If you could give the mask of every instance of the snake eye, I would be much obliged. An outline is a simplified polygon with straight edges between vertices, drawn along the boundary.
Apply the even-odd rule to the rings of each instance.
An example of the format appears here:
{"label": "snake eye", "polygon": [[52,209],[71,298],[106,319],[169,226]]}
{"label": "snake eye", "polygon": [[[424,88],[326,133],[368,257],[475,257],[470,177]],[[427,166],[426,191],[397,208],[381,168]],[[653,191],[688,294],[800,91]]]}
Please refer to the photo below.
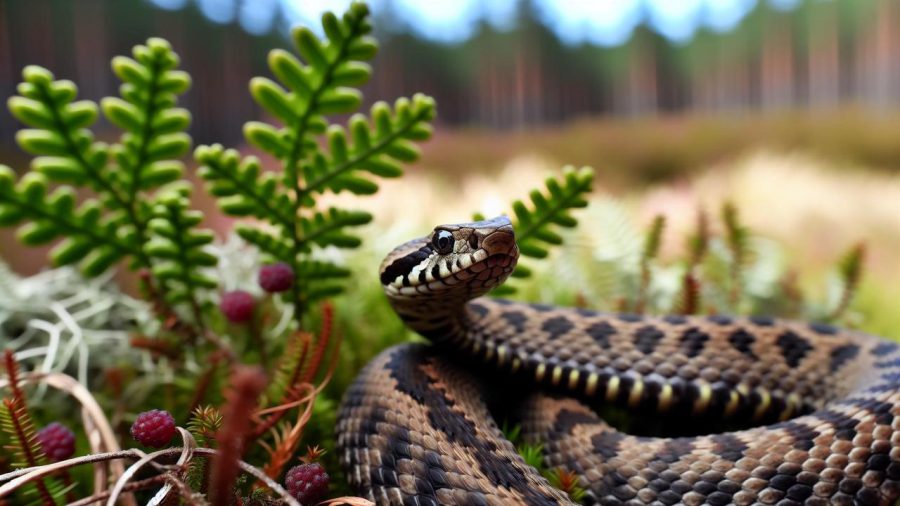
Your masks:
{"label": "snake eye", "polygon": [[454,242],[453,236],[451,232],[445,230],[441,230],[434,234],[432,241],[432,247],[440,254],[447,254],[452,251]]}

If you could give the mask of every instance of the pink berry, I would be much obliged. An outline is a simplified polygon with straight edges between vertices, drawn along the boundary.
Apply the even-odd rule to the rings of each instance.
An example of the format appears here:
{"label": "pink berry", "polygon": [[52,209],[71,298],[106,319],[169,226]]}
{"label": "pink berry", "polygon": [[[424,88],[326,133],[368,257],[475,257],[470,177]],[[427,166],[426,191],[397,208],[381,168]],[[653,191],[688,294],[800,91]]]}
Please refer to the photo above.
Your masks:
{"label": "pink berry", "polygon": [[220,309],[226,318],[233,323],[244,323],[250,320],[253,316],[255,301],[254,297],[248,292],[240,290],[223,293],[220,304]]}
{"label": "pink berry", "polygon": [[293,286],[294,280],[294,271],[287,263],[276,263],[274,264],[266,265],[260,268],[258,276],[258,282],[262,289],[270,293],[283,292],[288,290]]}
{"label": "pink berry", "polygon": [[303,504],[314,504],[328,492],[329,477],[322,466],[317,463],[299,465],[292,468],[287,472],[285,479],[285,483],[288,493]]}
{"label": "pink berry", "polygon": [[59,423],[53,422],[40,430],[37,434],[37,438],[45,454],[51,461],[56,462],[70,458],[74,454],[75,448],[75,435],[70,429]]}
{"label": "pink berry", "polygon": [[154,409],[146,412],[140,413],[131,428],[131,434],[134,439],[146,446],[156,448],[160,448],[166,445],[172,438],[175,435],[176,429],[174,418],[166,411]]}

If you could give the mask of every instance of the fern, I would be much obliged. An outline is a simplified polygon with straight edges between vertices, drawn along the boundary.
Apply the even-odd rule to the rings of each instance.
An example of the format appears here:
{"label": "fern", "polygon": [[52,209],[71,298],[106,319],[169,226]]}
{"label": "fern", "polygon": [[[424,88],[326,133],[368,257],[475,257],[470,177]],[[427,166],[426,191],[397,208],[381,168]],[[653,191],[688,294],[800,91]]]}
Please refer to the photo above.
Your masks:
{"label": "fern", "polygon": [[168,288],[165,294],[166,301],[172,304],[188,301],[195,312],[195,319],[200,322],[200,304],[194,294],[201,288],[214,288],[217,284],[212,277],[202,272],[204,268],[216,266],[217,258],[202,249],[213,242],[214,236],[210,230],[200,230],[195,227],[202,221],[202,212],[188,209],[187,196],[173,194],[159,199],[153,210],[153,217],[148,224],[150,239],[144,249],[154,260],[152,272],[156,278],[166,283]]}
{"label": "fern", "polygon": [[[110,145],[95,141],[90,128],[97,119],[98,105],[89,101],[76,101],[77,87],[70,81],[56,80],[48,70],[35,66],[25,67],[18,95],[7,102],[11,113],[27,127],[16,135],[21,148],[35,155],[30,171],[17,184],[13,170],[0,165],[0,226],[19,226],[19,239],[30,246],[59,241],[49,254],[53,265],[79,264],[84,275],[97,276],[122,259],[129,259],[131,268],[150,268],[170,303],[196,299],[195,289],[214,286],[209,278],[187,279],[183,273],[173,276],[167,250],[160,265],[160,226],[151,226],[163,208],[184,216],[177,232],[191,242],[208,234],[193,230],[199,222],[172,207],[172,192],[187,197],[190,189],[183,183],[167,188],[182,178],[183,164],[176,159],[188,151],[191,138],[184,132],[190,122],[189,112],[176,106],[178,96],[191,86],[187,73],[176,69],[180,60],[165,40],[152,38],[144,45],[135,46],[132,58],[122,56],[112,59],[112,71],[121,79],[120,96],[103,98],[100,109],[109,121],[124,131],[118,142]],[[183,245],[192,251],[181,251],[192,260],[183,269],[210,264],[214,259],[197,253],[202,243]],[[75,188],[91,189],[97,197],[78,202]]]}
{"label": "fern", "polygon": [[355,87],[368,81],[371,71],[366,61],[374,57],[378,46],[370,36],[369,8],[357,2],[341,19],[328,12],[321,17],[326,39],[320,40],[307,28],[296,28],[292,35],[303,62],[285,50],[275,49],[269,55],[269,66],[278,82],[260,76],[251,80],[250,94],[281,126],[251,120],[244,126],[244,134],[249,143],[279,159],[283,168],[280,175],[261,171],[260,161],[254,156],[241,157],[236,151],[217,145],[199,147],[194,154],[201,167],[199,172],[226,215],[262,219],[267,226],[246,223],[238,225],[237,232],[245,240],[293,268],[296,280],[289,296],[299,320],[314,301],[340,293],[348,271],[330,261],[314,260],[310,255],[324,247],[355,248],[361,241],[348,230],[370,222],[370,213],[338,209],[316,210],[317,200],[323,193],[347,191],[359,195],[373,194],[379,187],[372,177],[397,177],[402,174],[401,163],[414,161],[419,154],[414,142],[429,138],[435,110],[433,100],[422,95],[396,101],[393,108],[379,101],[370,109],[370,118],[358,113],[350,118],[347,128],[327,122],[325,115],[351,113],[359,108],[363,98]]}
{"label": "fern", "polygon": [[[530,208],[523,200],[516,200],[512,206],[515,217],[513,224],[520,253],[524,257],[539,259],[545,258],[549,253],[549,248],[563,244],[563,238],[558,232],[559,228],[574,228],[578,222],[570,213],[574,209],[587,207],[586,195],[592,190],[593,176],[593,169],[587,167],[577,170],[572,167],[565,167],[561,178],[546,178],[544,191],[537,189],[531,191],[529,196],[531,201]],[[531,276],[532,270],[520,263],[512,274],[513,278],[526,278]],[[493,295],[507,295],[515,292],[516,288],[509,282],[492,291]],[[474,219],[482,220],[485,216],[476,214]]]}

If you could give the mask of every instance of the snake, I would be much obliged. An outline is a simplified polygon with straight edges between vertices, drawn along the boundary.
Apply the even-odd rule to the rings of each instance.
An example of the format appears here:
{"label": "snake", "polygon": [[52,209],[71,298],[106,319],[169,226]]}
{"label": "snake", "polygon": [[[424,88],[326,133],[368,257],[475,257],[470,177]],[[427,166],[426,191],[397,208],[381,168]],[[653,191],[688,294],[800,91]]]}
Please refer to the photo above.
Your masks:
{"label": "snake", "polygon": [[[436,227],[429,235],[404,243],[389,253],[380,267],[380,281],[392,307],[405,325],[427,339],[386,348],[365,366],[342,397],[336,427],[337,455],[350,483],[360,495],[380,505],[574,505],[574,501],[523,459],[501,429],[496,406],[519,422],[523,439],[541,444],[543,465],[576,478],[584,504],[623,505],[654,504],[891,505],[900,498],[900,344],[831,325],[758,316],[604,313],[591,310],[510,301],[485,295],[506,280],[517,264],[519,250],[509,217]],[[685,427],[687,433],[645,434],[616,427],[602,414],[613,409],[663,427]]]}

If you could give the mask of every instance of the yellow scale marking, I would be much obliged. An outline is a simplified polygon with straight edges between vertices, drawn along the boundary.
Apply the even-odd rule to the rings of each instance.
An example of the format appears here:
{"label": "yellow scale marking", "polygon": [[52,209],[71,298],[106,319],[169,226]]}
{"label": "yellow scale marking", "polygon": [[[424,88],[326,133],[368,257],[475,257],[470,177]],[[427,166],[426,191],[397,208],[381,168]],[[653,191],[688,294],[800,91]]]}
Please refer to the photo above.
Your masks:
{"label": "yellow scale marking", "polygon": [[665,383],[662,387],[659,395],[658,404],[658,411],[663,412],[667,411],[670,407],[673,399],[673,388],[670,383]]}
{"label": "yellow scale marking", "polygon": [[801,401],[799,397],[796,393],[791,393],[786,400],[786,406],[784,410],[780,413],[779,418],[780,421],[784,421],[789,419],[791,417],[795,410],[799,409],[801,405]]}
{"label": "yellow scale marking", "polygon": [[733,415],[737,409],[739,405],[740,400],[740,396],[737,391],[731,389],[730,394],[730,398],[728,403],[725,408],[724,413],[724,417],[729,417]]}
{"label": "yellow scale marking", "polygon": [[607,384],[606,399],[609,403],[610,402],[614,401],[618,394],[620,380],[618,376],[612,376]]}
{"label": "yellow scale marking", "polygon": [[699,397],[695,400],[692,413],[697,414],[703,413],[707,408],[712,396],[712,390],[711,385],[704,383],[698,385],[699,393]]}
{"label": "yellow scale marking", "polygon": [[757,389],[757,392],[761,398],[760,404],[757,407],[753,415],[754,419],[758,419],[765,413],[768,408],[771,401],[771,397],[770,393],[766,390],[762,389]]}
{"label": "yellow scale marking", "polygon": [[511,370],[514,373],[518,371],[518,370],[521,366],[521,361],[518,357],[514,357],[512,361]]}
{"label": "yellow scale marking", "polygon": [[636,407],[639,403],[644,389],[644,382],[640,379],[636,379],[634,384],[631,389],[629,393],[628,406],[632,407]]}
{"label": "yellow scale marking", "polygon": [[576,388],[579,377],[579,372],[576,370],[572,370],[569,375],[568,382],[568,387],[573,390]]}
{"label": "yellow scale marking", "polygon": [[503,366],[506,360],[507,352],[508,350],[506,346],[501,345],[496,348],[497,354],[497,360],[498,366]]}
{"label": "yellow scale marking", "polygon": [[593,396],[596,391],[597,386],[599,378],[596,373],[590,373],[587,378],[585,391],[587,396]]}
{"label": "yellow scale marking", "polygon": [[485,344],[486,349],[485,353],[485,357],[486,361],[490,361],[493,357],[495,349],[495,347],[494,343],[490,341],[486,341]]}
{"label": "yellow scale marking", "polygon": [[546,365],[542,363],[539,363],[535,371],[535,377],[538,382],[542,381],[544,376],[546,372]]}
{"label": "yellow scale marking", "polygon": [[555,366],[552,371],[551,381],[554,386],[560,385],[559,384],[562,373],[562,368],[559,366]]}

